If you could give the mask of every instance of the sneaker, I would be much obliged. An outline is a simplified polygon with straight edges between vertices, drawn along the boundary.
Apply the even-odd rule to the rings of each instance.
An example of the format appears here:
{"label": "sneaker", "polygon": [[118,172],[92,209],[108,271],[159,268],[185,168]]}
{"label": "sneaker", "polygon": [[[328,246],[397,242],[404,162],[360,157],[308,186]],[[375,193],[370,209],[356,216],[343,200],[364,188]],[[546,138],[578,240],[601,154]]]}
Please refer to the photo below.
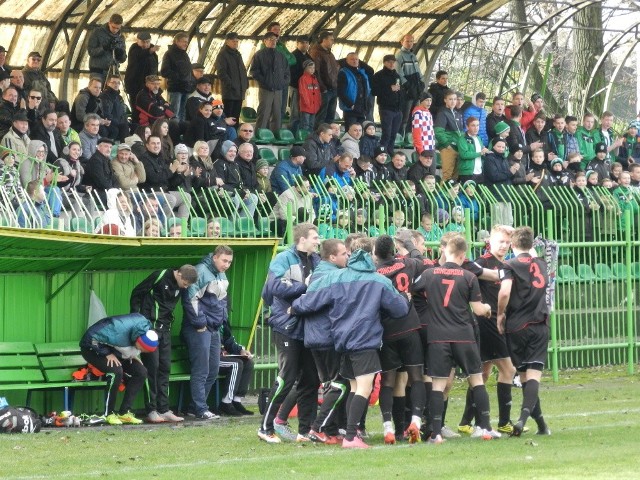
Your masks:
{"label": "sneaker", "polygon": [[519,375],[516,375],[513,380],[513,386],[515,386],[517,388],[522,388],[522,384]]}
{"label": "sneaker", "polygon": [[277,443],[281,443],[281,439],[273,432],[267,432],[261,429],[260,428],[257,432],[259,439],[268,443],[276,444]]}
{"label": "sneaker", "polygon": [[83,426],[93,426],[102,425],[106,423],[106,419],[104,416],[92,415],[88,415],[84,414],[80,416],[80,424]]}
{"label": "sneaker", "polygon": [[498,439],[502,436],[500,432],[496,430],[486,430],[485,428],[484,433],[482,438],[485,440],[491,440]]}
{"label": "sneaker", "polygon": [[144,422],[140,419],[136,418],[134,414],[132,412],[128,411],[124,414],[122,414],[118,416],[118,417],[123,424],[131,424],[136,425],[141,424]]}
{"label": "sneaker", "polygon": [[308,434],[297,434],[295,441],[297,443],[302,443],[311,442],[311,439]]}
{"label": "sneaker", "polygon": [[369,438],[369,435],[366,429],[359,429],[358,427],[356,435],[360,438],[363,439]]}
{"label": "sneaker", "polygon": [[227,403],[221,402],[218,409],[221,416],[230,416],[237,417],[242,416],[242,414],[236,410],[232,404],[231,403]]}
{"label": "sneaker", "polygon": [[409,436],[408,437],[409,443],[412,444],[417,443],[421,441],[420,430],[415,423],[411,423],[405,432],[405,435]]}
{"label": "sneaker", "polygon": [[326,442],[325,441],[325,445],[334,445],[341,444],[343,440],[343,438],[341,438],[338,436],[329,436]]}
{"label": "sneaker", "polygon": [[160,414],[159,415],[167,422],[171,422],[176,423],[185,421],[184,420],[184,418],[176,415],[170,410],[164,413]]}
{"label": "sneaker", "polygon": [[431,438],[431,436],[428,440],[427,443],[432,444],[441,444],[445,442],[446,441],[441,435],[437,435],[435,438]]}
{"label": "sneaker", "polygon": [[513,428],[511,434],[510,432],[510,436],[520,437],[522,435],[523,431],[523,426],[522,422],[518,421],[517,423],[513,425]]}
{"label": "sneaker", "polygon": [[474,429],[475,428],[471,425],[460,425],[457,427],[457,431],[461,434],[470,435],[473,433]]}
{"label": "sneaker", "polygon": [[282,438],[280,439],[291,442],[296,442],[297,436],[291,429],[287,423],[283,423],[285,424],[274,422],[274,428],[275,432]]}
{"label": "sneaker", "polygon": [[371,447],[365,443],[360,437],[356,435],[353,440],[350,441],[345,438],[342,443],[342,448],[343,448],[366,449]]}
{"label": "sneaker", "polygon": [[203,420],[207,421],[212,420],[216,420],[220,418],[220,416],[213,413],[207,410],[200,414],[196,414],[195,417],[198,420]]}
{"label": "sneaker", "polygon": [[484,434],[484,429],[483,429],[479,426],[475,425],[477,426],[473,427],[473,431],[470,436],[475,439],[482,438]]}
{"label": "sneaker", "polygon": [[146,420],[149,423],[162,423],[166,422],[166,419],[160,414],[155,410],[153,411],[152,411],[147,415]]}
{"label": "sneaker", "polygon": [[459,438],[462,436],[447,426],[442,426],[441,433],[442,437],[445,439]]}
{"label": "sneaker", "polygon": [[311,429],[308,435],[308,436],[311,441],[319,443],[325,443],[329,440],[329,436],[328,436],[324,433],[320,432],[317,432]]}
{"label": "sneaker", "polygon": [[254,412],[250,410],[246,409],[242,403],[237,401],[233,401],[232,404],[236,411],[237,411],[242,415],[254,415]]}
{"label": "sneaker", "polygon": [[119,417],[119,416],[114,413],[112,413],[105,418],[106,423],[110,425],[122,425],[123,423]]}
{"label": "sneaker", "polygon": [[386,432],[384,436],[384,443],[387,445],[392,445],[396,443],[396,436],[394,432]]}

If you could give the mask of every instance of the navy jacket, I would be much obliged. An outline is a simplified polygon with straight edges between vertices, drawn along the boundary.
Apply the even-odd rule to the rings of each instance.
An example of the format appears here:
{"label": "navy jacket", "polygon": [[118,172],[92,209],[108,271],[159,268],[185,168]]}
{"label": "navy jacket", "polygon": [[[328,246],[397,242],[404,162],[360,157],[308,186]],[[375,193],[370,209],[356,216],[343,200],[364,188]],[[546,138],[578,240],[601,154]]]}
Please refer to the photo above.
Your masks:
{"label": "navy jacket", "polygon": [[[304,333],[304,343],[307,348],[322,350],[332,349],[334,344],[331,334],[331,322],[328,313],[328,309],[320,311],[313,315],[306,316],[303,323]],[[322,260],[318,265],[311,277],[310,284],[317,281],[326,275],[330,274],[334,274],[340,270],[335,264]]]}
{"label": "navy jacket", "polygon": [[206,326],[209,331],[218,331],[228,317],[228,299],[227,292],[229,283],[225,274],[217,271],[213,263],[211,254],[205,257],[195,266],[199,276],[197,282],[182,292],[182,302],[184,314],[182,325],[182,329],[200,329]]}

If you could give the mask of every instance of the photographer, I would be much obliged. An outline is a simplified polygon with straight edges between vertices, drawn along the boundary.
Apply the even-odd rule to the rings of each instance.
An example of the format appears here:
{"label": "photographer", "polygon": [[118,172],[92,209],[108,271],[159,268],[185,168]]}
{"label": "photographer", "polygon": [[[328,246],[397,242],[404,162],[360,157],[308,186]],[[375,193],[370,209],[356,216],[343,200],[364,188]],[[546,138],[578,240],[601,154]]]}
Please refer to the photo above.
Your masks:
{"label": "photographer", "polygon": [[110,67],[114,64],[117,72],[117,66],[127,59],[126,49],[123,35],[121,33],[123,22],[122,16],[118,14],[113,14],[109,20],[108,23],[95,29],[92,33],[88,41],[88,51],[90,59],[89,64],[90,72],[100,76],[104,82],[104,78]]}

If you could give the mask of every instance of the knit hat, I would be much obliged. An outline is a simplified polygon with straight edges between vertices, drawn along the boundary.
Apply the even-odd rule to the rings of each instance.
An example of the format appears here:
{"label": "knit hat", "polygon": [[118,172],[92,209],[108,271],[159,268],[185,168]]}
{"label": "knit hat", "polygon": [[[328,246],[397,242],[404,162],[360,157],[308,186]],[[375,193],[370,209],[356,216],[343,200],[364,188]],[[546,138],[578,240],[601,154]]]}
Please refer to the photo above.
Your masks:
{"label": "knit hat", "polygon": [[444,223],[448,221],[450,217],[447,211],[443,209],[439,208],[437,211],[437,222],[440,223]]}
{"label": "knit hat", "polygon": [[144,41],[146,41],[151,40],[151,36],[149,32],[143,31],[144,32],[139,32],[137,35],[137,39]]}
{"label": "knit hat", "polygon": [[370,126],[374,126],[375,128],[375,124],[373,122],[369,121],[364,121],[362,125],[363,131],[364,132],[366,132],[366,129]]}
{"label": "knit hat", "polygon": [[627,128],[627,129],[634,128],[640,131],[640,121],[636,120],[631,122],[630,123]]}
{"label": "knit hat", "polygon": [[465,189],[469,187],[476,187],[476,182],[472,180],[468,180],[464,182],[463,186]]}
{"label": "knit hat", "polygon": [[237,148],[236,144],[233,141],[229,140],[225,140],[222,144],[221,148],[221,152],[223,156],[227,156],[226,155],[230,149],[230,148],[235,147]]}
{"label": "knit hat", "polygon": [[510,130],[510,126],[505,122],[501,121],[495,125],[495,131],[497,135],[499,135],[509,130]]}
{"label": "knit hat", "polygon": [[423,92],[420,94],[419,101],[421,102],[425,100],[426,99],[431,99],[433,98],[431,94],[428,92]]}
{"label": "knit hat", "polygon": [[378,155],[385,154],[387,153],[385,147],[381,145],[378,146],[374,148],[374,157],[377,157]]}
{"label": "knit hat", "polygon": [[291,148],[290,152],[290,156],[293,157],[297,157],[302,156],[306,158],[307,154],[306,150],[301,146],[297,145],[296,145]]}
{"label": "knit hat", "polygon": [[212,101],[211,104],[214,108],[217,106],[223,107],[224,105],[223,101],[220,99],[216,99]]}
{"label": "knit hat", "polygon": [[310,66],[312,65],[315,66],[315,62],[312,60],[308,59],[304,61],[302,65],[303,69],[305,69]]}
{"label": "knit hat", "polygon": [[158,337],[157,333],[153,330],[148,330],[147,332],[137,338],[136,342],[136,346],[143,352],[148,353],[152,352],[156,350],[158,346]]}
{"label": "knit hat", "polygon": [[181,144],[177,144],[174,148],[174,151],[176,154],[181,153],[187,154],[190,152],[189,151],[188,147],[184,144],[180,143]]}
{"label": "knit hat", "polygon": [[590,176],[598,173],[594,170],[587,170],[585,174],[586,179],[588,180]]}
{"label": "knit hat", "polygon": [[513,145],[510,149],[510,153],[513,154],[519,151],[523,151],[523,145],[518,143],[519,144]]}
{"label": "knit hat", "polygon": [[269,165],[269,163],[264,159],[258,159],[256,163],[256,170],[260,170],[261,168],[268,167]]}
{"label": "knit hat", "polygon": [[533,93],[531,97],[531,101],[534,103],[539,99],[543,98],[542,97],[541,95],[537,93]]}
{"label": "knit hat", "polygon": [[563,165],[563,161],[559,158],[555,158],[555,159],[551,161],[550,166],[552,167],[556,164],[558,164]]}
{"label": "knit hat", "polygon": [[595,152],[596,154],[602,152],[607,153],[607,147],[605,143],[603,142],[597,142],[595,146]]}

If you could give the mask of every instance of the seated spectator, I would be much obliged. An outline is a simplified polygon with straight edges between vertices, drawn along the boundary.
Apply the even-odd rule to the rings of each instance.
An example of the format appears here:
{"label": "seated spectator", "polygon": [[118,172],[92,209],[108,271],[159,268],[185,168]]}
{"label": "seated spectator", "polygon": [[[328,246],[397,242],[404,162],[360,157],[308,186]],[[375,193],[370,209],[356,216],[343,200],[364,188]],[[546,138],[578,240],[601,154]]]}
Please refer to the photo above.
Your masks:
{"label": "seated spectator", "polygon": [[372,163],[372,159],[368,155],[362,154],[356,161],[353,167],[357,178],[364,182],[368,187],[371,187],[373,182],[375,179],[375,173],[373,169]]}
{"label": "seated spectator", "polygon": [[253,412],[249,411],[242,405],[242,401],[248,392],[249,386],[253,378],[254,365],[253,356],[250,351],[243,346],[237,343],[233,335],[229,322],[226,318],[221,328],[221,341],[222,345],[220,363],[220,374],[225,376],[220,389],[221,401],[219,407],[219,414],[227,416],[232,416],[253,415]]}
{"label": "seated spectator", "polygon": [[302,165],[304,164],[307,154],[304,148],[300,146],[293,146],[290,151],[291,157],[282,161],[278,162],[271,175],[271,184],[274,191],[278,196],[295,184],[295,178],[302,175]]}
{"label": "seated spectator", "polygon": [[144,221],[143,232],[142,236],[147,237],[155,237],[157,238],[161,236],[162,229],[159,221],[155,218],[151,218]]}
{"label": "seated spectator", "polygon": [[363,133],[358,144],[360,152],[360,155],[367,155],[371,160],[374,156],[375,148],[379,145],[379,140],[376,134],[376,128],[374,123],[366,120],[363,124]]}
{"label": "seated spectator", "polygon": [[318,175],[323,178],[328,174],[333,174],[333,167],[334,149],[332,148],[333,134],[332,128],[329,124],[323,123],[318,126],[315,132],[311,133],[306,139],[303,146],[306,153],[304,162],[302,168],[304,175]]}
{"label": "seated spectator", "polygon": [[551,169],[549,175],[553,186],[572,186],[573,175],[569,171],[564,168],[563,164],[564,162],[559,158],[555,158],[551,163]]}
{"label": "seated spectator", "polygon": [[19,161],[27,155],[30,139],[28,136],[29,126],[27,114],[26,110],[21,109],[13,117],[12,125],[8,132],[4,135],[0,143],[2,146],[15,152],[18,156]]}
{"label": "seated spectator", "polygon": [[477,184],[472,180],[466,180],[462,186],[464,191],[460,191],[458,195],[459,197],[461,206],[465,209],[470,209],[470,217],[473,222],[478,222],[479,218],[479,211],[480,209],[478,201],[476,197],[476,188]]}
{"label": "seated spectator", "polygon": [[272,187],[269,176],[269,166],[267,160],[261,159],[256,162],[256,172],[258,185],[257,192],[264,194],[269,194],[273,192]]}
{"label": "seated spectator", "polygon": [[26,108],[30,129],[34,127],[38,122],[46,108],[44,103],[42,101],[43,96],[40,91],[32,88],[29,91],[27,99]]}
{"label": "seated spectator", "polygon": [[490,188],[497,185],[511,185],[513,182],[513,178],[520,167],[519,164],[510,166],[508,161],[504,154],[506,150],[506,140],[496,137],[491,143],[491,152],[485,155],[483,168],[484,184]]}
{"label": "seated spectator", "polygon": [[462,206],[457,206],[452,209],[451,221],[446,226],[443,230],[443,235],[449,232],[453,232],[462,234],[465,232],[464,219],[464,212]]}
{"label": "seated spectator", "polygon": [[182,229],[182,225],[179,223],[174,223],[174,224],[170,226],[168,232],[167,237],[172,238],[179,238],[183,236],[182,234],[183,230]]}
{"label": "seated spectator", "polygon": [[393,155],[390,167],[390,179],[397,182],[401,182],[407,180],[408,169],[406,166],[407,158],[405,153],[400,151],[396,151]]}
{"label": "seated spectator", "polygon": [[176,159],[174,160],[175,170],[169,180],[169,191],[176,196],[182,196],[186,199],[188,199],[189,206],[191,202],[192,180],[192,171],[189,164],[188,148],[183,144],[178,144],[175,148]]}
{"label": "seated spectator", "polygon": [[101,225],[96,229],[95,233],[100,233],[119,236],[132,237],[136,237],[136,230],[134,226],[134,219],[128,195],[120,190],[113,188],[106,191],[107,207],[101,218]]}
{"label": "seated spectator", "polygon": [[136,235],[143,236],[144,232],[144,225],[146,220],[151,219],[155,219],[163,226],[166,222],[166,216],[164,211],[161,207],[161,202],[165,202],[164,198],[153,194],[154,193],[148,194],[144,192],[138,192],[131,195],[133,210],[134,225],[136,230]]}
{"label": "seated spectator", "polygon": [[68,146],[72,142],[76,142],[81,145],[81,140],[79,134],[75,129],[71,128],[71,122],[70,117],[68,112],[60,111],[56,112],[57,116],[56,129],[60,134],[62,138],[64,146]]}
{"label": "seated spectator", "polygon": [[0,137],[3,137],[10,129],[12,125],[14,115],[20,110],[20,106],[18,102],[18,93],[16,87],[10,87],[2,90],[2,101],[0,104]]}
{"label": "seated spectator", "polygon": [[54,164],[59,170],[60,174],[57,178],[57,186],[62,190],[66,192],[73,190],[79,193],[90,193],[92,187],[83,185],[84,168],[82,165],[82,151],[79,142],[72,142],[62,149],[63,156],[55,161]]}
{"label": "seated spectator", "polygon": [[39,140],[32,140],[29,144],[27,155],[29,155],[20,162],[19,173],[20,171],[20,182],[25,189],[28,183],[35,180],[41,183],[45,182],[45,177],[50,182],[52,173],[50,167],[46,164],[47,150],[46,144]]}
{"label": "seated spectator", "polygon": [[278,222],[278,232],[282,232],[286,229],[287,211],[287,205],[291,204],[291,210],[295,218],[303,218],[310,222],[315,221],[315,212],[313,208],[312,196],[309,191],[310,187],[309,180],[303,176],[297,176],[292,186],[279,195],[277,203],[274,207],[273,212]]}
{"label": "seated spectator", "polygon": [[395,210],[392,215],[390,224],[387,231],[388,235],[393,236],[401,229],[404,227],[406,219],[404,211],[399,210]]}
{"label": "seated spectator", "polygon": [[124,191],[137,190],[138,184],[146,182],[146,173],[143,164],[131,150],[131,147],[125,143],[120,143],[117,148],[117,154],[115,159],[111,160],[111,165],[117,186]]}
{"label": "seated spectator", "polygon": [[0,167],[0,187],[3,193],[0,198],[8,200],[12,202],[14,209],[20,203],[25,200],[25,193],[19,180],[19,173],[15,163],[15,155],[11,152],[7,150],[3,150],[0,154],[0,158],[1,162]]}
{"label": "seated spectator", "polygon": [[631,182],[630,183],[631,188],[634,188],[636,192],[640,193],[640,163],[634,163],[629,166],[629,170]]}
{"label": "seated spectator", "polygon": [[13,69],[10,73],[11,78],[11,82],[10,86],[16,88],[18,95],[17,105],[22,109],[26,108],[28,93],[25,89],[24,86],[25,79],[22,70]]}
{"label": "seated spectator", "polygon": [[39,140],[45,143],[47,147],[48,153],[46,161],[52,165],[58,158],[62,157],[62,151],[64,146],[64,142],[61,135],[56,128],[57,120],[57,115],[54,111],[46,109],[40,119],[32,129],[30,136],[31,140]]}
{"label": "seated spectator", "polygon": [[337,183],[340,188],[353,185],[353,179],[355,176],[355,171],[352,166],[353,164],[353,159],[350,154],[344,152],[339,158],[338,162],[336,163],[336,167],[332,177]]}
{"label": "seated spectator", "polygon": [[86,114],[84,121],[84,128],[80,131],[79,135],[83,153],[83,157],[87,159],[91,158],[96,151],[98,140],[101,138],[99,134],[100,126],[100,117],[96,114]]}
{"label": "seated spectator", "polygon": [[417,230],[424,238],[426,242],[439,242],[443,234],[439,226],[433,220],[433,214],[429,212],[422,213],[420,225]]}
{"label": "seated spectator", "polygon": [[260,158],[259,150],[257,145],[253,139],[254,135],[254,128],[252,124],[248,123],[243,123],[238,127],[237,137],[233,141],[238,147],[240,144],[246,142],[250,142],[253,146],[254,150],[254,155],[253,160],[256,161]]}
{"label": "seated spectator", "polygon": [[362,135],[362,125],[356,122],[351,124],[347,132],[342,136],[341,140],[341,144],[343,148],[345,153],[349,154],[352,159],[357,159],[360,155],[359,142]]}
{"label": "seated spectator", "polygon": [[221,225],[219,221],[215,219],[210,219],[207,223],[207,237],[212,238],[220,238],[221,236]]}
{"label": "seated spectator", "polygon": [[374,152],[374,161],[372,165],[374,173],[374,181],[381,182],[391,180],[391,173],[389,165],[387,163],[388,155],[385,146],[379,145]]}
{"label": "seated spectator", "polygon": [[240,210],[240,217],[246,217],[253,218],[258,201],[258,197],[248,189],[244,183],[239,166],[236,160],[238,148],[232,141],[227,140],[223,142],[221,149],[221,155],[214,163],[214,167],[217,177],[221,179],[224,183],[222,187],[228,194],[235,208],[239,209],[241,199],[244,203],[245,207]]}
{"label": "seated spectator", "polygon": [[186,104],[186,115],[185,119],[188,123],[195,119],[199,108],[202,103],[212,104],[214,97],[211,92],[212,90],[212,81],[210,77],[205,75],[196,80],[196,90],[188,97]]}
{"label": "seated spectator", "polygon": [[249,143],[243,143],[238,148],[237,162],[244,187],[253,193],[256,193],[258,189],[257,168],[257,163],[253,161],[253,146]]}
{"label": "seated spectator", "polygon": [[598,173],[598,176],[601,182],[604,178],[609,178],[611,173],[611,164],[609,160],[607,160],[608,154],[608,149],[606,143],[600,142],[595,145],[595,158],[589,162],[587,166],[587,170],[592,170]]}
{"label": "seated spectator", "polygon": [[141,125],[137,127],[132,135],[128,137],[126,137],[124,142],[131,147],[132,153],[139,157],[145,150],[145,144],[147,139],[151,134],[151,130],[150,126],[141,126]]}
{"label": "seated spectator", "polygon": [[192,172],[193,171],[192,188],[199,190],[203,188],[217,187],[221,187],[223,183],[222,180],[216,177],[216,173],[214,169],[214,163],[209,154],[210,150],[208,144],[204,141],[197,141],[194,145],[193,154],[189,160]]}
{"label": "seated spectator", "polygon": [[227,118],[224,113],[224,103],[220,100],[213,100],[211,103],[213,107],[213,110],[211,118],[220,126],[224,126],[226,130],[226,135],[225,139],[230,140],[234,140],[237,136],[236,128],[235,127],[237,120],[233,118]]}
{"label": "seated spectator", "polygon": [[444,183],[442,191],[437,195],[436,200],[438,208],[442,209],[446,211],[452,211],[453,207],[458,206],[462,206],[459,197],[460,187],[460,183],[457,181],[452,179]]}
{"label": "seated spectator", "polygon": [[509,168],[511,171],[515,171],[512,178],[512,185],[522,185],[526,184],[526,168],[523,161],[524,157],[524,152],[523,147],[520,143],[511,148],[509,158],[508,156]]}
{"label": "seated spectator", "polygon": [[45,202],[46,199],[44,187],[38,180],[33,180],[28,182],[25,189],[28,199],[23,202],[19,208],[18,219],[17,217],[18,225],[22,228],[48,228],[51,222],[51,214]]}
{"label": "seated spectator", "polygon": [[190,121],[185,134],[185,141],[187,145],[193,147],[195,143],[200,140],[207,142],[211,152],[215,152],[217,144],[225,140],[227,134],[226,125],[217,121],[212,117],[213,107],[210,103],[202,102],[198,107],[196,116]]}
{"label": "seated spectator", "polygon": [[623,170],[623,166],[621,163],[617,162],[613,162],[611,165],[610,172],[610,178],[616,187],[619,183],[619,177]]}
{"label": "seated spectator", "polygon": [[145,88],[138,93],[136,97],[136,108],[132,115],[132,121],[137,124],[146,126],[149,125],[159,118],[163,117],[172,118],[176,115],[170,110],[170,105],[162,96],[162,91],[160,88],[160,78],[156,75],[148,75],[145,79]]}
{"label": "seated spectator", "polygon": [[623,232],[630,226],[625,223],[624,214],[625,211],[629,211],[631,215],[631,225],[638,225],[638,215],[640,211],[640,205],[638,199],[634,197],[634,193],[630,186],[631,182],[631,178],[629,172],[624,171],[620,176],[620,183],[612,192],[613,197],[615,198],[622,213],[620,216],[620,227]]}
{"label": "seated spectator", "polygon": [[107,136],[122,143],[127,136],[129,131],[126,107],[120,92],[121,80],[119,74],[111,74],[107,80],[106,87],[100,95],[102,107],[102,114],[105,119],[110,122],[107,126]]}
{"label": "seated spectator", "polygon": [[99,204],[104,208],[107,204],[107,199],[106,192],[110,189],[118,187],[112,166],[110,156],[112,147],[114,143],[112,139],[105,137],[99,139],[97,145],[95,153],[89,158],[84,161],[83,165],[85,173],[84,176],[84,184],[92,187],[92,191],[98,200]]}
{"label": "seated spectator", "polygon": [[418,160],[407,170],[407,179],[413,181],[420,191],[420,192],[424,194],[421,183],[425,176],[432,175],[435,177],[436,173],[436,166],[434,163],[435,152],[432,150],[425,150],[419,153]]}
{"label": "seated spectator", "polygon": [[82,128],[87,114],[96,114],[100,119],[100,135],[104,137],[109,136],[109,127],[111,122],[104,117],[100,95],[102,88],[102,80],[97,77],[91,77],[89,81],[89,85],[79,91],[74,100],[71,111],[71,121],[72,127],[78,130]]}
{"label": "seated spectator", "polygon": [[[39,52],[33,51],[28,54],[27,64],[22,70],[24,78],[24,87],[26,91],[33,89],[41,93],[43,97],[42,108],[56,109],[58,101],[57,97],[53,92],[49,81],[42,69],[42,57]],[[68,102],[63,101],[58,103],[58,110],[68,111],[69,107]]]}
{"label": "seated spectator", "polygon": [[162,158],[167,164],[171,164],[175,160],[174,144],[169,134],[169,121],[165,118],[160,118],[155,121],[151,127],[151,133],[150,135],[159,137],[161,140],[161,146]]}

